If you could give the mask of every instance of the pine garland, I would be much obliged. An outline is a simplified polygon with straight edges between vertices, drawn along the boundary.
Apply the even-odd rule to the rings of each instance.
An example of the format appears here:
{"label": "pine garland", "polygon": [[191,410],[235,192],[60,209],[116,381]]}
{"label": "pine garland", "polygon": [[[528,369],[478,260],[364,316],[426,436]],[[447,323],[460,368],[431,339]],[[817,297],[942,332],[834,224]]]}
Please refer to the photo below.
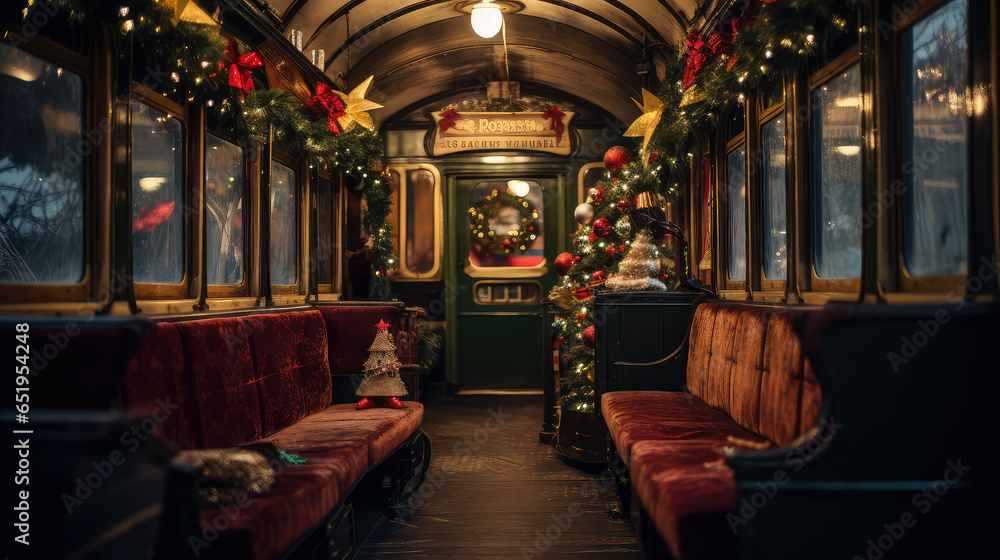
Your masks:
{"label": "pine garland", "polygon": [[[594,221],[603,216],[614,224],[627,213],[616,206],[619,199],[632,200],[640,191],[653,190],[673,203],[689,176],[693,149],[698,141],[711,133],[717,127],[721,109],[735,97],[745,96],[768,79],[778,80],[806,64],[810,58],[845,34],[858,31],[850,25],[857,12],[859,0],[778,0],[762,4],[753,23],[737,33],[729,56],[708,61],[687,91],[681,85],[686,57],[683,53],[678,64],[670,65],[657,95],[664,103],[662,116],[650,140],[648,150],[656,155],[648,166],[643,167],[641,150],[634,161],[608,177],[604,203],[595,205]],[[560,405],[565,410],[592,412],[594,405],[594,352],[582,344],[582,332],[594,323],[592,301],[580,301],[570,297],[575,302],[566,319],[555,324],[563,341],[565,366],[560,384]],[[549,297],[555,299],[586,285],[596,271],[602,270],[609,274],[617,269],[623,253],[608,255],[599,244],[630,243],[631,235],[612,234],[595,243],[589,242],[592,226],[583,226],[574,235],[575,255],[581,257]],[[685,93],[700,100],[683,105]],[[728,68],[733,56],[736,61]]]}
{"label": "pine garland", "polygon": [[[693,148],[698,140],[705,137],[715,129],[723,106],[735,97],[741,98],[769,79],[780,80],[789,73],[801,67],[819,51],[829,46],[846,33],[858,32],[849,23],[855,19],[860,0],[843,0],[835,2],[824,0],[780,0],[764,3],[753,23],[738,33],[734,39],[732,51],[724,58],[717,58],[707,63],[687,91],[680,87],[684,64],[670,65],[657,94],[664,104],[663,114],[650,140],[650,151],[658,153],[658,161],[641,171],[639,182],[665,195],[675,194],[678,187],[689,175]],[[681,106],[686,91],[702,100]],[[680,63],[686,62],[686,54],[681,54]],[[734,56],[736,61],[728,68]]]}
{"label": "pine garland", "polygon": [[[392,228],[386,221],[391,209],[388,176],[381,174],[384,144],[378,134],[358,125],[339,135],[330,133],[327,120],[310,111],[289,91],[270,89],[253,90],[243,99],[230,87],[220,101],[223,124],[231,127],[243,145],[260,146],[271,138],[306,156],[312,164],[342,169],[361,183],[359,189],[369,209],[361,223],[372,241],[372,279],[370,299],[394,300],[388,274],[396,261],[392,244]],[[98,18],[113,23],[121,35],[126,36],[144,52],[147,63],[170,71],[172,79],[189,88],[189,100],[206,96],[228,84],[228,61],[225,56],[226,40],[211,26],[183,21],[174,22],[173,8],[160,0],[132,0],[125,6],[108,2],[89,2],[82,0],[55,0],[71,22],[81,23],[88,18]],[[245,45],[240,44],[240,52],[249,52]],[[28,19],[33,13],[30,8],[24,15]]]}

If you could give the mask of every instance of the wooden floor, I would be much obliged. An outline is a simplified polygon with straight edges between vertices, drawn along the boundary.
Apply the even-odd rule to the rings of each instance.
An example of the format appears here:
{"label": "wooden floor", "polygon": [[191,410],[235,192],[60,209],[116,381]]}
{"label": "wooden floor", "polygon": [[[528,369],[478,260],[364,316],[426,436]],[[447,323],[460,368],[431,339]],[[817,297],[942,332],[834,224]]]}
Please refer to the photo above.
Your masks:
{"label": "wooden floor", "polygon": [[445,559],[501,558],[506,559],[559,558],[573,555],[589,559],[640,560],[637,541],[624,521],[610,519],[607,512],[616,502],[617,492],[607,476],[603,484],[598,474],[571,467],[558,458],[550,446],[537,442],[542,416],[542,396],[474,396],[441,397],[427,404],[423,429],[432,442],[432,462],[418,497],[403,505],[411,510],[408,518],[381,523],[358,553],[356,560],[382,558]]}

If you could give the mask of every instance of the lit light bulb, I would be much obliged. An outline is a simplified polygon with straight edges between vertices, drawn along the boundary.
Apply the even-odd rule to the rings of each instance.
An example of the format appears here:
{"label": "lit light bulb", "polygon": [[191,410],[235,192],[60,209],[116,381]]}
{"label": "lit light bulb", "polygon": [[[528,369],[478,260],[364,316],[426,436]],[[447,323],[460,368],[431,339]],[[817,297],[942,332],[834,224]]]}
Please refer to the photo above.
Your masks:
{"label": "lit light bulb", "polygon": [[471,22],[474,30],[481,38],[492,38],[499,32],[503,23],[503,19],[501,7],[495,4],[486,2],[482,2],[473,6],[471,14]]}
{"label": "lit light bulb", "polygon": [[519,180],[513,180],[508,182],[508,186],[515,195],[519,197],[523,197],[527,195],[530,191],[530,186],[527,182]]}

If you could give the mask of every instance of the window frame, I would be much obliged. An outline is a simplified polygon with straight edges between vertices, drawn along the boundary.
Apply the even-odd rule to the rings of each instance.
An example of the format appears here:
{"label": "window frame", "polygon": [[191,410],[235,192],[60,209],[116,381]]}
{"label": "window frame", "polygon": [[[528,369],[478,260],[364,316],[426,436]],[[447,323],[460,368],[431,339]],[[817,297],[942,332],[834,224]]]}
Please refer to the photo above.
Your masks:
{"label": "window frame", "polygon": [[[97,185],[110,184],[111,169],[102,164],[110,159],[111,141],[97,142],[89,155],[82,155],[83,238],[82,247],[83,268],[80,280],[72,284],[0,282],[0,302],[15,304],[44,303],[70,301],[83,301],[104,304],[112,297],[106,290],[98,293],[97,287],[105,276],[110,277],[110,239],[106,222],[110,217],[107,208],[111,198],[110,191]],[[92,131],[98,121],[96,108],[106,101],[110,104],[111,93],[98,78],[105,67],[110,66],[105,53],[99,54],[95,43],[100,33],[95,33],[93,26],[86,31],[82,52],[77,52],[40,34],[28,39],[21,37],[19,28],[7,24],[2,26],[5,32],[13,34],[25,41],[11,47],[77,74],[82,81],[81,120],[81,132]],[[111,134],[110,127],[104,134]]]}
{"label": "window frame", "polygon": [[[341,290],[342,250],[337,251],[338,248],[342,248],[343,225],[341,220],[344,215],[346,201],[338,181],[339,177],[334,171],[325,166],[317,172],[317,182],[314,190],[317,206],[317,219],[319,203],[321,199],[320,181],[327,181],[330,186],[331,207],[329,208],[332,218],[330,230],[334,238],[329,257],[328,270],[331,279],[331,283],[319,283],[317,274],[317,295],[339,294]],[[320,249],[319,236],[320,230],[318,220],[314,234],[317,241],[316,247],[317,253]],[[317,267],[319,259],[316,259]]]}
{"label": "window frame", "polygon": [[[308,170],[303,158],[299,160],[275,149],[272,143],[268,161],[268,182],[266,192],[270,201],[270,182],[273,172],[272,162],[276,161],[295,172],[295,191],[297,199],[295,206],[295,244],[297,252],[296,257],[296,283],[286,285],[273,283],[270,277],[271,273],[270,260],[272,244],[272,234],[270,230],[271,208],[267,204],[268,236],[267,254],[268,262],[268,278],[262,278],[270,287],[270,295],[275,296],[290,296],[301,295],[304,275],[308,274],[308,241],[310,234],[308,226],[302,216],[308,215]],[[261,219],[265,208],[261,208]],[[265,192],[262,184],[261,193]]]}
{"label": "window frame", "polygon": [[590,170],[597,168],[604,170],[606,173],[606,169],[603,162],[592,162],[582,166],[579,171],[577,177],[577,197],[576,206],[585,202],[589,195],[585,190],[584,181],[587,174]]}
{"label": "window frame", "polygon": [[731,152],[741,146],[746,147],[750,103],[743,101],[743,116],[744,122],[743,131],[731,139],[726,139],[728,120],[732,113],[741,103],[733,98],[720,113],[720,118],[715,141],[716,145],[715,215],[716,225],[714,236],[716,243],[716,267],[720,290],[731,292],[749,292],[749,280],[752,270],[750,262],[750,199],[749,193],[750,184],[749,167],[750,153],[747,149],[744,165],[746,195],[744,202],[746,238],[746,280],[730,280],[729,275],[729,259],[730,247],[728,241],[730,237],[728,183],[729,179],[728,158]]}
{"label": "window frame", "polygon": [[[199,131],[193,130],[189,117],[187,104],[181,105],[156,92],[133,81],[128,102],[128,143],[127,147],[130,182],[133,166],[132,141],[132,102],[139,102],[166,113],[180,122],[182,127],[181,137],[184,143],[182,148],[181,193],[182,246],[184,270],[181,281],[177,284],[147,283],[135,282],[133,277],[134,294],[137,300],[182,299],[191,297],[191,279],[195,277],[200,269],[195,262],[194,240],[199,239],[200,209],[196,212],[189,211],[194,208],[195,192],[194,186],[201,183],[192,176],[197,165],[193,165],[194,145],[204,143],[193,141],[192,137],[197,136]],[[132,241],[133,231],[129,223],[129,254],[133,255],[134,245]],[[130,216],[133,204],[130,191]],[[134,264],[130,273],[134,275]]]}
{"label": "window frame", "polygon": [[[805,218],[803,222],[804,254],[808,256],[808,261],[804,263],[807,267],[810,291],[858,293],[861,289],[864,269],[857,278],[823,278],[817,275],[815,264],[816,254],[816,203],[815,166],[813,158],[815,145],[813,137],[815,109],[812,100],[812,94],[815,89],[832,80],[855,64],[860,64],[860,46],[856,44],[846,51],[835,57],[825,66],[808,75],[804,103],[807,108],[810,121],[808,140],[809,152],[801,154],[806,180],[801,193],[806,204]],[[864,92],[860,87],[863,80],[859,68],[859,91],[863,100]],[[864,197],[862,184],[862,206],[858,208],[858,213],[864,214]],[[862,126],[861,131],[863,143],[865,131]],[[863,183],[863,168],[859,179]],[[864,250],[863,238],[859,249]]]}
{"label": "window frame", "polygon": [[[970,221],[966,250],[967,272],[944,276],[913,276],[907,270],[904,251],[904,195],[899,196],[899,201],[886,213],[889,221],[885,239],[891,248],[893,257],[887,267],[898,292],[920,293],[925,292],[946,292],[960,287],[963,295],[967,277],[972,274],[975,267],[971,259],[970,245],[976,233],[971,219],[974,203],[973,167],[966,164],[967,217]],[[890,40],[892,71],[877,75],[876,90],[892,91],[898,103],[894,111],[888,111],[884,117],[891,125],[883,130],[893,131],[894,149],[886,150],[883,143],[882,162],[887,162],[892,181],[880,181],[877,190],[879,196],[898,196],[891,192],[890,184],[903,178],[902,168],[906,160],[900,150],[903,144],[902,118],[900,112],[903,103],[900,78],[903,65],[901,40],[904,32],[952,0],[929,0],[896,26]],[[970,88],[973,72],[973,54],[969,44],[973,25],[967,25],[966,68],[966,88]],[[972,127],[969,121],[967,141],[969,146],[969,155],[973,153],[974,136]],[[966,15],[972,13],[969,0],[958,0],[965,3]]]}
{"label": "window frame", "polygon": [[207,173],[207,151],[208,145],[207,136],[211,134],[216,137],[239,147],[243,152],[244,194],[243,209],[244,260],[243,265],[244,271],[243,282],[238,285],[215,285],[208,283],[206,268],[205,273],[205,278],[207,298],[226,298],[249,297],[253,275],[257,273],[253,258],[252,242],[258,235],[257,221],[253,219],[253,206],[257,198],[254,193],[251,181],[252,171],[250,148],[242,145],[230,134],[219,130],[205,128],[202,154],[205,171],[202,175],[202,193],[201,212],[205,213],[205,227],[200,244],[201,251],[206,253],[205,263],[207,267],[207,231],[208,225],[207,198],[205,177]]}
{"label": "window frame", "polygon": [[[440,172],[435,166],[427,163],[397,164],[388,166],[388,171],[395,171],[399,174],[398,207],[399,230],[394,237],[398,266],[392,276],[392,281],[417,281],[440,280],[443,273],[443,230],[444,226],[443,193]],[[430,271],[425,273],[410,272],[407,265],[407,227],[410,218],[406,209],[408,189],[407,171],[422,170],[428,170],[434,177],[435,185],[433,193],[434,201],[434,221],[436,225],[434,245],[434,263]]]}
{"label": "window frame", "polygon": [[764,160],[763,135],[763,127],[774,119],[784,119],[783,136],[786,166],[783,172],[785,176],[785,196],[787,201],[789,189],[794,189],[794,183],[788,182],[789,168],[794,166],[794,157],[790,156],[790,133],[785,109],[788,96],[787,82],[782,75],[775,78],[779,83],[776,89],[781,92],[780,100],[768,107],[764,106],[765,97],[759,88],[755,92],[753,105],[755,112],[753,123],[754,136],[749,140],[754,150],[748,150],[748,165],[752,166],[747,175],[747,195],[749,206],[747,217],[749,249],[747,256],[747,275],[751,285],[764,292],[784,292],[793,262],[788,247],[793,243],[794,235],[791,231],[795,224],[790,218],[790,206],[786,204],[786,280],[772,280],[765,277],[765,212],[770,210],[764,183],[764,170],[768,163]]}

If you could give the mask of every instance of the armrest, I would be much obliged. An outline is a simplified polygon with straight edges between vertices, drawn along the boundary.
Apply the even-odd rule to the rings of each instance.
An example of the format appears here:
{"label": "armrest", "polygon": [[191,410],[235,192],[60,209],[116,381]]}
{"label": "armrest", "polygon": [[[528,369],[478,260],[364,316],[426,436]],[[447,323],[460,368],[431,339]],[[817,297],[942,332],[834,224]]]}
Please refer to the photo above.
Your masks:
{"label": "armrest", "polygon": [[649,362],[633,362],[619,361],[614,363],[619,372],[626,373],[630,370],[643,370],[646,368],[661,368],[665,366],[669,360],[679,357],[686,351],[686,337],[681,346],[676,349],[669,355],[663,358]]}
{"label": "armrest", "polygon": [[733,470],[736,481],[753,480],[774,480],[776,472],[785,471],[786,475],[800,472],[815,461],[829,448],[841,426],[833,422],[832,418],[822,415],[819,421],[806,433],[788,445],[758,450],[746,449],[727,454],[727,463]]}

